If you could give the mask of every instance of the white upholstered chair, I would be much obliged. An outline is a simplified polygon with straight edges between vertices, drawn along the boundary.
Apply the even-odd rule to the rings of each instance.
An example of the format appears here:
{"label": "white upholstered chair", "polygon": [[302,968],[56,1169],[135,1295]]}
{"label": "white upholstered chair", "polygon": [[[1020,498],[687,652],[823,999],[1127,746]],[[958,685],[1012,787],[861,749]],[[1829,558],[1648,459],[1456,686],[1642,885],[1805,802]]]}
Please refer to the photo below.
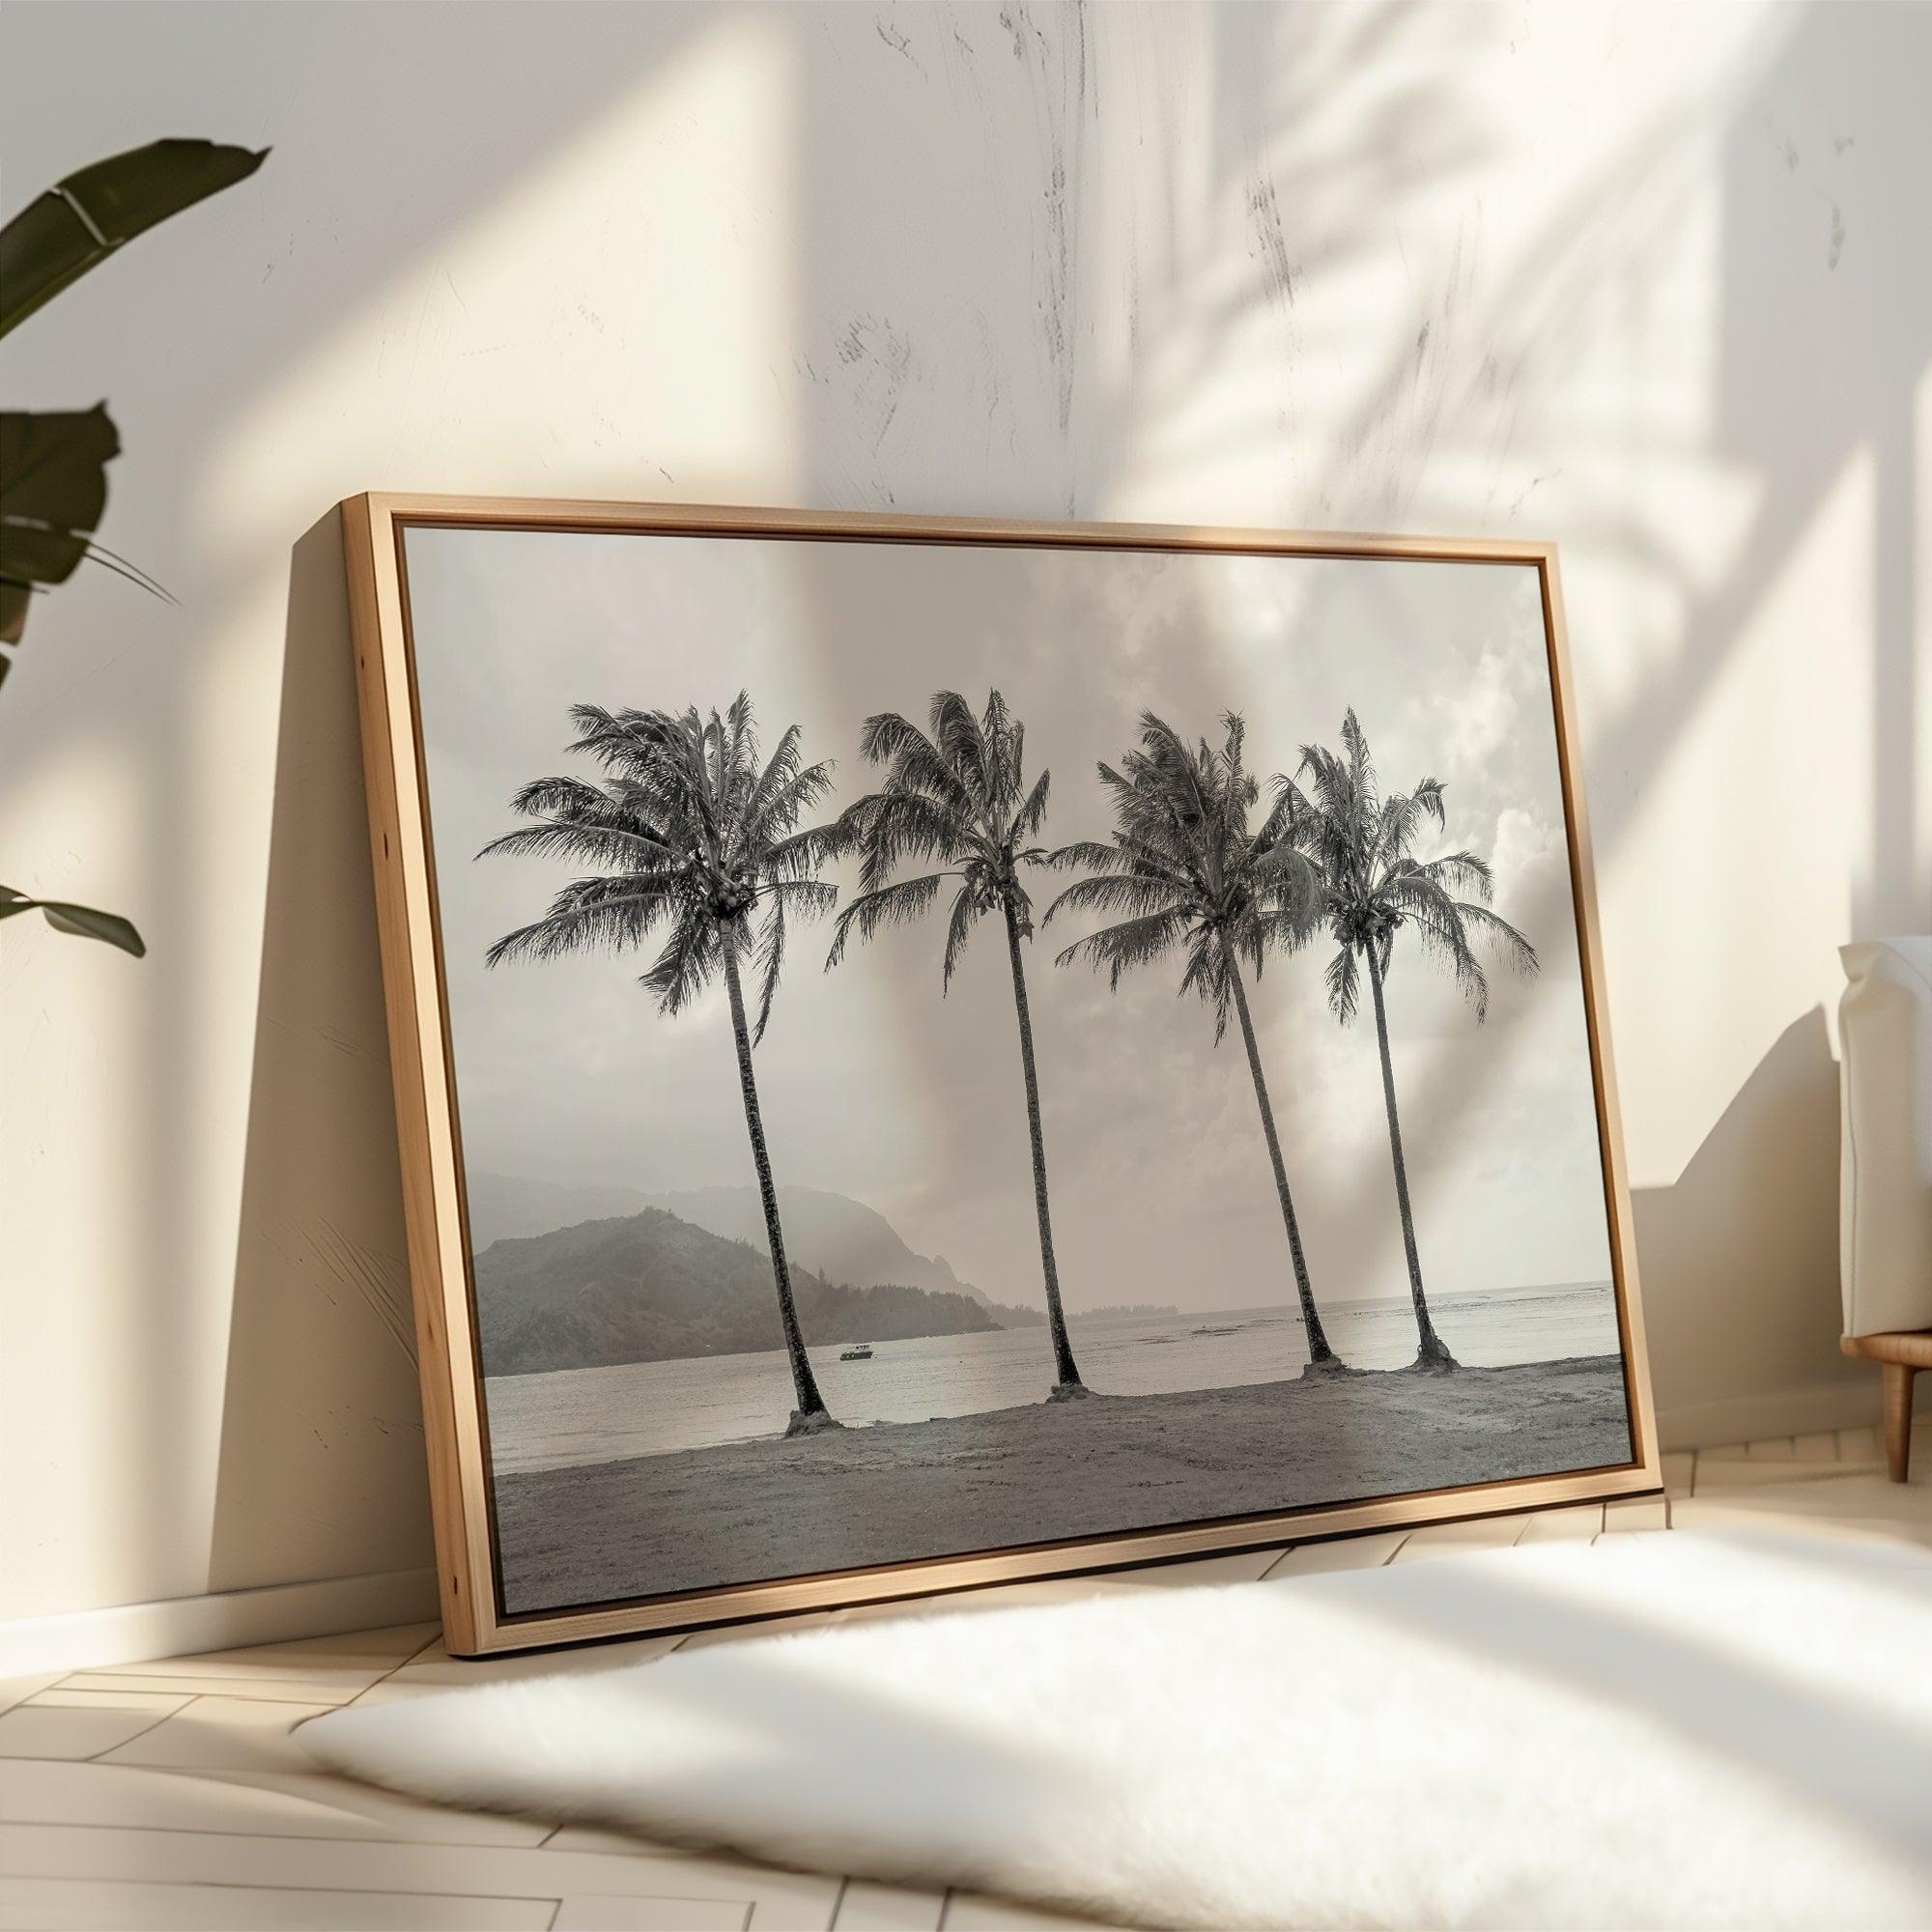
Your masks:
{"label": "white upholstered chair", "polygon": [[1857,942],[1840,950],[1848,983],[1840,1004],[1842,1121],[1840,1237],[1845,1353],[1878,1361],[1883,1368],[1888,1465],[1892,1481],[1906,1480],[1915,1376],[1932,1365],[1932,936]]}

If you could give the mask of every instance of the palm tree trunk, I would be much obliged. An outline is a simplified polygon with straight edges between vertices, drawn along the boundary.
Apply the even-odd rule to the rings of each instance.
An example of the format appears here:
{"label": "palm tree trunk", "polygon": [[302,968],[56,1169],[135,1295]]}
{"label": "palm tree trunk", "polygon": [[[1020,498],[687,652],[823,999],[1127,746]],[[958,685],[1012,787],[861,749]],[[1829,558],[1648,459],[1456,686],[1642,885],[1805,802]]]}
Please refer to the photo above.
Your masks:
{"label": "palm tree trunk", "polygon": [[744,1107],[765,1220],[783,1336],[798,1401],[786,1433],[791,1435],[838,1426],[829,1414],[815,1381],[798,1321],[753,1072],[749,1029],[733,936],[727,929],[721,937]]}
{"label": "palm tree trunk", "polygon": [[1341,1365],[1327,1340],[1312,1293],[1302,1243],[1245,991],[1237,962],[1230,953],[1227,962],[1266,1144],[1290,1246],[1298,1297],[1312,1369],[1325,1369]]}
{"label": "palm tree trunk", "polygon": [[1381,972],[1373,944],[1365,949],[1371,980],[1395,1181],[1406,1256],[1419,1335],[1416,1366],[1428,1369],[1453,1369],[1460,1365],[1434,1328],[1422,1283],[1399,1121],[1388,1037]]}
{"label": "palm tree trunk", "polygon": [[1016,913],[1009,901],[1004,906],[1015,1000],[1031,1144],[1037,1212],[1048,1320],[1054,1353],[1057,1380],[1054,1395],[1075,1391],[1085,1392],[1073,1355],[1064,1315],[1052,1237],[1038,1091],[1029,1006]]}

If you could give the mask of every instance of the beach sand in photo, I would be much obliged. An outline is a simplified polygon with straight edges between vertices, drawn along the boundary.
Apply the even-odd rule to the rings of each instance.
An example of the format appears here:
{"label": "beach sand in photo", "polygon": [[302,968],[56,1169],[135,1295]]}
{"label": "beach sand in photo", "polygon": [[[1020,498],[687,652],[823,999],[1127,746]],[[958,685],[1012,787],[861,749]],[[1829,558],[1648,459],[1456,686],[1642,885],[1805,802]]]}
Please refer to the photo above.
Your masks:
{"label": "beach sand in photo", "polygon": [[1609,1354],[1440,1374],[1400,1371],[1165,1394],[1037,1404],[916,1423],[881,1424],[788,1440],[774,1438],[498,1478],[495,1490],[505,1611],[509,1614],[946,1555],[1621,1463],[1632,1455],[1621,1361]]}

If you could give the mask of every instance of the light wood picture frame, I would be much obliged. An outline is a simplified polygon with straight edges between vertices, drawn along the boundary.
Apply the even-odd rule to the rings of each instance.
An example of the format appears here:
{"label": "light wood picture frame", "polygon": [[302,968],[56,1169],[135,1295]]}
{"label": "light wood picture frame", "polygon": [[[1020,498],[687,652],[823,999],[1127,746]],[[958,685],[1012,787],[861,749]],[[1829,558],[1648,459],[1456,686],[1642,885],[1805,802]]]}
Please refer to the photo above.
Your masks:
{"label": "light wood picture frame", "polygon": [[[1554,545],[372,493],[341,505],[445,1642],[464,1656],[752,1618],[1662,1490]],[[838,887],[820,926],[793,922],[771,1030],[788,1059],[763,1091],[779,1190],[742,1229],[753,1095],[680,1086],[697,1060],[725,1082],[731,1027],[698,961],[637,987],[654,951],[552,969],[514,962],[486,979],[478,936],[510,878],[528,913],[521,952],[554,953],[563,851],[609,834],[621,790],[656,847],[649,757],[677,757],[688,706],[699,758],[743,761],[730,708],[747,655],[782,672],[783,702],[760,709],[766,761],[796,712],[827,720],[800,759],[837,758],[835,796],[809,782],[736,874],[749,897],[781,876]],[[840,1280],[846,1250],[771,1261],[789,1160],[824,1177],[845,1156],[945,1233],[987,1229],[999,1293],[964,1290],[917,1238],[892,1248],[927,1285]],[[864,720],[898,715],[949,758],[1009,759],[1028,795],[1000,794],[1009,834],[1050,768],[1052,828],[1009,835],[1004,864],[922,841],[917,775]],[[661,1340],[628,1363],[610,1270],[651,1266],[672,1236],[726,1299],[758,1271],[780,1310],[759,1349]],[[1342,783],[1356,741],[1304,698],[1355,683],[1381,695],[1351,727],[1416,826],[1388,837],[1472,922],[1445,933],[1428,885],[1382,867],[1378,898],[1348,902],[1347,815],[1302,747],[1329,750]],[[1481,1081],[1412,943],[1462,974],[1457,940],[1494,936],[1507,963],[1520,880],[1542,868],[1535,980],[1514,980],[1479,951],[1497,1007]],[[910,877],[923,848],[980,934],[941,984],[945,899],[905,935],[851,910],[858,893]],[[477,1177],[539,1145],[577,1179],[584,1146],[689,1151],[633,1200],[536,1178]],[[1105,915],[1166,904],[1150,876],[1212,852],[1219,896],[1175,913],[1170,954],[1104,938]],[[1294,1379],[1322,1334],[1303,1283],[1374,1371],[1441,1331],[1470,1366]],[[1187,1452],[1154,1467],[1151,1435],[1193,1442],[1223,1425],[1270,1449],[1215,1477],[1237,1507],[1205,1510]],[[681,858],[718,950],[754,982],[762,955],[696,846]],[[778,1440],[817,1363],[878,1427]],[[745,1415],[755,1385],[772,1442],[677,1435],[684,1413]],[[1316,1036],[1325,960],[1353,957],[1353,1024]],[[1082,1517],[1037,1443],[1054,1429],[1097,1487]],[[1543,803],[1458,814],[1519,759]],[[671,1467],[730,1529],[648,1500],[651,1471]],[[469,869],[485,802],[526,855]],[[581,1095],[533,1079],[590,1033]],[[1054,1272],[1041,1134],[1069,1193]],[[1426,1062],[1431,1100],[1399,1138],[1396,1085]],[[1098,1399],[1017,1407],[1066,1384],[1068,1336]],[[1083,1247],[1109,1256],[1108,1303],[1178,1302],[1097,1316]],[[508,770],[616,788],[511,798]],[[1423,1295],[1432,1254],[1492,1286]],[[955,1501],[961,1522],[1031,1526],[969,1548],[944,1528]],[[1412,1483],[1348,1493],[1407,1443]],[[1113,750],[1110,781],[1062,749],[1097,732]],[[1435,716],[1453,756],[1423,766],[1412,721]],[[960,1043],[982,995],[1006,1031]],[[1200,1261],[1122,1280],[1164,1245]],[[863,1041],[847,1064],[810,1061],[812,1041]],[[653,1058],[638,1077],[609,1075],[616,1044]],[[1115,1495],[1171,1496],[1096,1525]],[[926,720],[941,676],[966,710]],[[738,1174],[709,1158],[736,1119]],[[1297,1435],[1328,1444],[1321,1467],[1297,1465]],[[1124,883],[1053,902],[1110,866]],[[986,1191],[962,1204],[939,1184],[956,1171]],[[973,1488],[986,1463],[1002,1469],[998,1506]],[[836,1359],[884,1333],[875,1364]],[[1349,1114],[1330,1135],[1315,1089]],[[592,936],[638,937],[614,911]],[[781,839],[838,826],[809,852]],[[1174,711],[1165,740],[1140,714]]]}

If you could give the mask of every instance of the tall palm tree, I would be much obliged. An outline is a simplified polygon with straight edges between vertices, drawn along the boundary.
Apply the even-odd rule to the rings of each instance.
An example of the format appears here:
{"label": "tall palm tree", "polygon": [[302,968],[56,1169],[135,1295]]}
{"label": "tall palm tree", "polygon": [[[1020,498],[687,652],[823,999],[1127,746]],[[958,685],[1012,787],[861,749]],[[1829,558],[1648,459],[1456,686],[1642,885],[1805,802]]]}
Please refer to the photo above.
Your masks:
{"label": "tall palm tree", "polygon": [[1465,851],[1419,862],[1410,851],[1426,820],[1446,831],[1441,782],[1427,777],[1410,792],[1382,796],[1364,735],[1351,708],[1342,726],[1345,756],[1320,747],[1304,747],[1298,777],[1307,781],[1308,792],[1288,778],[1276,778],[1277,809],[1287,808],[1293,839],[1316,867],[1320,879],[1317,915],[1340,945],[1325,973],[1329,1006],[1345,1025],[1358,1011],[1359,961],[1365,963],[1373,1000],[1398,1206],[1419,1340],[1416,1368],[1449,1370],[1459,1366],[1431,1321],[1419,1264],[1389,1046],[1384,988],[1396,937],[1406,926],[1415,933],[1425,954],[1447,966],[1472,1005],[1479,1025],[1487,1015],[1488,980],[1470,944],[1472,937],[1488,942],[1520,974],[1535,973],[1539,960],[1528,939],[1490,908],[1493,883],[1488,865]]}
{"label": "tall palm tree", "polygon": [[[913,922],[933,907],[946,881],[959,880],[949,913],[942,966],[944,994],[973,926],[981,916],[997,910],[1005,926],[1017,1020],[1046,1306],[1056,1375],[1050,1401],[1085,1395],[1066,1328],[1053,1242],[1037,1069],[1021,941],[1032,936],[1032,902],[1020,875],[1049,856],[1034,840],[1043,821],[1050,784],[1046,770],[1028,787],[1024,776],[1024,726],[994,689],[980,718],[958,693],[941,692],[930,700],[930,735],[897,713],[879,713],[866,721],[860,745],[867,760],[887,766],[884,786],[848,809],[838,824],[839,843],[861,857],[861,894],[840,912],[826,970],[838,965],[853,933],[867,941],[884,925]],[[891,874],[907,859],[942,868],[894,882]]]}
{"label": "tall palm tree", "polygon": [[[663,928],[663,949],[640,980],[666,1016],[688,1009],[721,969],[728,996],[744,1111],[765,1220],[782,1334],[798,1399],[787,1435],[837,1427],[820,1395],[799,1326],[752,1058],[769,1020],[784,956],[788,914],[810,918],[831,909],[837,888],[812,876],[827,849],[827,827],[801,829],[798,822],[830,793],[831,764],[802,764],[798,726],[790,726],[762,766],[751,699],[742,691],[723,715],[572,707],[580,736],[569,750],[589,753],[607,774],[600,785],[566,777],[539,779],[515,794],[512,808],[533,821],[492,841],[483,853],[534,853],[600,867],[561,888],[543,918],[499,939],[485,956],[492,967],[506,959],[547,960],[582,951],[628,951]],[[759,973],[756,1021],[749,1020],[742,974],[747,963]]]}
{"label": "tall palm tree", "polygon": [[1069,845],[1054,855],[1054,864],[1086,868],[1090,875],[1064,891],[1045,914],[1048,923],[1065,911],[1095,911],[1123,917],[1063,951],[1057,964],[1082,959],[1108,972],[1110,987],[1117,987],[1122,973],[1179,951],[1186,958],[1179,990],[1195,992],[1214,1009],[1217,1046],[1234,1016],[1240,1026],[1287,1236],[1309,1356],[1308,1371],[1330,1372],[1344,1368],[1326,1337],[1315,1299],[1244,982],[1243,964],[1258,976],[1269,950],[1291,950],[1305,938],[1315,882],[1311,866],[1285,834],[1288,807],[1278,804],[1256,828],[1249,823],[1261,790],[1243,761],[1245,727],[1239,715],[1226,714],[1224,746],[1216,752],[1203,738],[1193,749],[1158,715],[1143,713],[1141,744],[1114,767],[1097,767],[1117,817],[1113,840]]}

